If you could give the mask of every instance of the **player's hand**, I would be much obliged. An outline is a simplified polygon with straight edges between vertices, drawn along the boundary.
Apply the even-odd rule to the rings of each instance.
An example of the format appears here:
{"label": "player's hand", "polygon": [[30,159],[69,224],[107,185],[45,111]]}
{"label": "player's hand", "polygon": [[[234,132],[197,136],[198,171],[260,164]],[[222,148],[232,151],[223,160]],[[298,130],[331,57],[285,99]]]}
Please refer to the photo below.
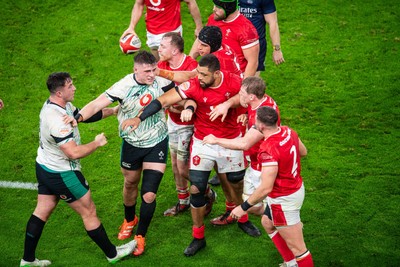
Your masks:
{"label": "player's hand", "polygon": [[117,115],[120,107],[120,105],[118,105],[112,108],[113,110],[113,115]]}
{"label": "player's hand", "polygon": [[221,121],[223,122],[225,118],[227,115],[228,111],[230,107],[231,106],[227,103],[226,102],[222,103],[213,108],[211,112],[210,113],[210,120],[213,121],[219,117],[220,116],[222,116]]}
{"label": "player's hand", "polygon": [[131,132],[137,129],[141,121],[138,117],[134,117],[136,118],[131,118],[126,120],[122,122],[121,127],[123,131],[127,130],[130,126],[129,132]]}
{"label": "player's hand", "polygon": [[281,50],[278,51],[274,50],[273,55],[273,60],[276,65],[278,65],[284,62],[285,61],[283,57],[283,54]]}
{"label": "player's hand", "polygon": [[76,127],[78,124],[74,117],[70,116],[66,114],[66,115],[63,116],[63,122],[66,124],[71,124],[72,127]]}
{"label": "player's hand", "polygon": [[189,109],[185,109],[181,111],[181,113],[180,118],[182,122],[187,122],[191,120],[193,116],[193,111]]}
{"label": "player's hand", "polygon": [[0,98],[0,108],[1,110],[4,106],[4,104],[2,100]]}
{"label": "player's hand", "polygon": [[205,136],[202,141],[202,144],[216,144],[217,142],[217,138],[212,134],[208,134],[210,135]]}
{"label": "player's hand", "polygon": [[237,220],[241,218],[242,216],[246,214],[245,210],[244,212],[240,205],[236,207],[231,211],[231,212],[230,216],[234,219]]}
{"label": "player's hand", "polygon": [[120,41],[122,41],[122,40],[125,36],[129,34],[134,34],[132,35],[138,36],[134,30],[130,28],[128,28],[128,29],[124,31],[120,38]]}
{"label": "player's hand", "polygon": [[107,144],[107,139],[104,134],[105,133],[102,133],[98,135],[95,138],[95,143],[96,141],[99,147],[103,146]]}
{"label": "player's hand", "polygon": [[237,117],[237,122],[242,124],[244,126],[246,125],[248,121],[248,117],[247,114],[242,114]]}

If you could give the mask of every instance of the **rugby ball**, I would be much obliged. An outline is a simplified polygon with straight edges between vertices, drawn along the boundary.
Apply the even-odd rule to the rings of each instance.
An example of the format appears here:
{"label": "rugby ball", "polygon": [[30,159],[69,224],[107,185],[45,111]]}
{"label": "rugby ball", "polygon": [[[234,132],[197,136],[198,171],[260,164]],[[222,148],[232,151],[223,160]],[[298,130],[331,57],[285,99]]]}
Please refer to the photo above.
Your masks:
{"label": "rugby ball", "polygon": [[120,40],[120,47],[121,51],[125,54],[131,54],[136,52],[140,50],[141,46],[141,42],[138,36],[131,34],[129,34]]}

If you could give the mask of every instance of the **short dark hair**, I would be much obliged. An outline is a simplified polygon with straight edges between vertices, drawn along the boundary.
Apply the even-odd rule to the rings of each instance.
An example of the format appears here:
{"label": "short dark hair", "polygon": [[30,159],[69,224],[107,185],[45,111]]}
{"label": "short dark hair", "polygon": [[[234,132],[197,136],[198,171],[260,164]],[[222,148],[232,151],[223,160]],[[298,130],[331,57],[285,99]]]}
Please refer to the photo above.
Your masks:
{"label": "short dark hair", "polygon": [[58,92],[58,88],[63,87],[68,80],[73,80],[68,72],[54,72],[49,75],[46,83],[47,87],[51,94],[54,94],[57,90]]}
{"label": "short dark hair", "polygon": [[270,107],[266,106],[262,106],[257,109],[257,120],[267,126],[274,126],[277,124],[278,118],[278,114],[276,110]]}
{"label": "short dark hair", "polygon": [[180,33],[176,32],[169,32],[165,34],[164,33],[163,38],[171,38],[171,45],[173,45],[175,47],[182,53],[184,52],[184,41]]}
{"label": "short dark hair", "polygon": [[140,64],[148,64],[152,65],[157,63],[157,61],[154,55],[149,52],[144,50],[140,50],[139,53],[138,51],[134,57],[134,62]]}
{"label": "short dark hair", "polygon": [[247,77],[242,81],[242,87],[244,87],[247,93],[250,94],[254,94],[258,99],[262,99],[264,97],[265,93],[266,85],[263,79],[259,77],[251,76]]}
{"label": "short dark hair", "polygon": [[220,63],[218,59],[215,55],[211,54],[206,54],[208,55],[204,55],[199,61],[198,65],[201,67],[207,67],[210,72],[214,72],[218,70],[220,70]]}

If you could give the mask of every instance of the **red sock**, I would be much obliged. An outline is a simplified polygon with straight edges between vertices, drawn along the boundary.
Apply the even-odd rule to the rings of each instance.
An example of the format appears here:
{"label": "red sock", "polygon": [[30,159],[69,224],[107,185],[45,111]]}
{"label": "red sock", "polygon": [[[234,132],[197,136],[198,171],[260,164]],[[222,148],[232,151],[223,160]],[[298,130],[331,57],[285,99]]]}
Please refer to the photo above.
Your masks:
{"label": "red sock", "polygon": [[190,195],[187,187],[183,187],[185,188],[177,188],[179,203],[183,205],[188,205],[190,202],[190,198],[189,200]]}
{"label": "red sock", "polygon": [[299,267],[314,267],[314,265],[311,253],[307,250],[308,251],[301,255],[296,257],[296,260]]}
{"label": "red sock", "polygon": [[238,222],[240,223],[244,223],[248,221],[248,214],[247,213],[244,215],[240,218],[239,218]]}
{"label": "red sock", "polygon": [[232,202],[226,201],[225,206],[226,204],[226,211],[232,211],[236,206],[234,202]]}
{"label": "red sock", "polygon": [[294,259],[295,257],[291,250],[288,247],[285,241],[281,236],[278,231],[273,232],[275,233],[269,234],[269,235],[272,241],[280,254],[285,262],[288,262]]}
{"label": "red sock", "polygon": [[197,227],[193,226],[192,229],[192,234],[194,238],[199,239],[203,239],[204,237],[205,229],[205,225],[200,226],[202,227]]}

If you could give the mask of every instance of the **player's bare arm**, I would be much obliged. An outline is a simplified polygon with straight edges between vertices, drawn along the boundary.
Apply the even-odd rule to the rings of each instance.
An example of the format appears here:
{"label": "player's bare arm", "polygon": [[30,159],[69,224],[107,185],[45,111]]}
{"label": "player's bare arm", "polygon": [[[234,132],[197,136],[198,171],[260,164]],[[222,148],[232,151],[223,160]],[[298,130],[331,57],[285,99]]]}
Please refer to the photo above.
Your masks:
{"label": "player's bare arm", "polygon": [[122,129],[127,131],[128,127],[130,127],[129,131],[133,131],[137,129],[141,121],[145,120],[148,117],[153,115],[163,108],[165,108],[182,100],[182,99],[179,93],[175,90],[169,90],[158,98],[152,101],[149,105],[145,107],[142,113],[137,116],[136,117],[125,120],[121,125]]}
{"label": "player's bare arm", "polygon": [[93,141],[89,143],[81,145],[77,145],[75,141],[71,141],[64,144],[60,146],[60,148],[67,157],[74,160],[82,158],[87,156],[94,152],[97,148],[103,146],[107,144],[107,140],[103,132],[102,134],[97,135]]}
{"label": "player's bare arm", "polygon": [[196,70],[190,71],[172,71],[156,68],[156,75],[167,79],[177,83],[182,83],[187,81],[192,78],[196,77],[197,73],[197,71]]}
{"label": "player's bare arm", "polygon": [[244,74],[244,78],[255,75],[257,70],[258,64],[259,44],[257,44],[255,45],[250,47],[246,49],[243,49],[243,53],[245,58],[246,58],[247,62],[246,68]]}
{"label": "player's bare arm", "polygon": [[250,128],[243,137],[232,140],[233,139],[219,138],[218,138],[211,134],[204,137],[202,143],[205,144],[215,144],[219,145],[228,149],[239,150],[247,150],[249,149],[259,141],[263,139],[263,135],[257,130],[253,128]]}
{"label": "player's bare arm", "polygon": [[225,121],[224,120],[228,113],[228,110],[231,108],[238,107],[240,104],[239,98],[239,94],[236,94],[236,95],[230,98],[224,102],[216,106],[210,113],[210,120],[213,121],[219,117],[220,116],[222,116],[221,121]]}
{"label": "player's bare arm", "polygon": [[275,166],[267,166],[262,168],[261,177],[261,183],[249,198],[239,206],[238,206],[231,212],[231,216],[236,219],[237,219],[245,215],[247,210],[256,204],[264,200],[268,194],[272,191],[278,171],[278,165]]}
{"label": "player's bare arm", "polygon": [[300,139],[299,137],[299,149],[300,155],[301,157],[305,157],[307,154],[307,149],[303,143]]}
{"label": "player's bare arm", "polygon": [[132,10],[131,17],[130,25],[129,26],[123,33],[120,38],[120,42],[126,35],[130,34],[133,34],[137,36],[136,31],[135,33],[135,28],[141,17],[144,9],[144,0],[136,0]]}
{"label": "player's bare arm", "polygon": [[266,21],[269,26],[269,32],[271,40],[272,46],[273,46],[272,59],[276,65],[278,65],[284,62],[283,54],[281,49],[280,40],[280,33],[278,23],[277,13],[275,10],[275,12],[263,15]]}
{"label": "player's bare arm", "polygon": [[195,30],[194,32],[196,38],[202,28],[202,21],[200,11],[197,4],[196,0],[184,0],[184,2],[188,5],[188,9],[190,13],[191,14],[196,26],[195,25]]}
{"label": "player's bare arm", "polygon": [[193,100],[191,99],[187,99],[189,100],[184,100],[184,105],[183,103],[184,108],[181,113],[181,117],[180,117],[182,122],[187,122],[191,120],[195,111],[197,107],[197,103]]}
{"label": "player's bare arm", "polygon": [[98,97],[94,100],[89,103],[79,111],[78,115],[76,116],[77,122],[85,121],[86,120],[91,117],[98,112],[103,109],[110,105],[112,102],[108,99],[104,93]]}

